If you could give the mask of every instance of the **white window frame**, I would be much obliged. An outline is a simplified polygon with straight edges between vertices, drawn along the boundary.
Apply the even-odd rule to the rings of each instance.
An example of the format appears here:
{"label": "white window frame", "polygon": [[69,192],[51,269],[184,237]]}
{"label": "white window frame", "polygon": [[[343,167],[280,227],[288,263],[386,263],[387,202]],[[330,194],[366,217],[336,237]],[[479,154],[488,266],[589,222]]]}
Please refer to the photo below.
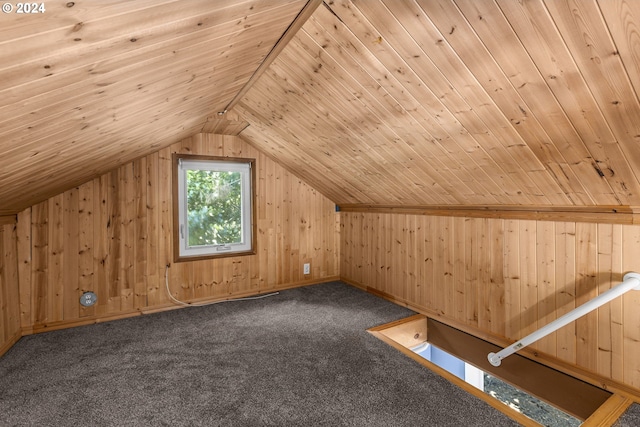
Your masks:
{"label": "white window frame", "polygon": [[[254,216],[254,179],[255,159],[245,159],[183,155],[174,155],[174,216],[174,261],[181,261],[226,256],[236,256],[255,253],[254,248],[255,243]],[[188,242],[187,201],[187,170],[202,170],[223,172],[225,171],[240,172],[241,176],[242,233],[241,242],[229,244],[190,246]]]}

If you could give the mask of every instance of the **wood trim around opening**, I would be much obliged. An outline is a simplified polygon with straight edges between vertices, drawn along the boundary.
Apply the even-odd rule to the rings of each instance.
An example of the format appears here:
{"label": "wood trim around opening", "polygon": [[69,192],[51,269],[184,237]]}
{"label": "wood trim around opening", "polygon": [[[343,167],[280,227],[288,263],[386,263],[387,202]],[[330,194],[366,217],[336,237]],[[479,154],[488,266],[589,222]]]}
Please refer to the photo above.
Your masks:
{"label": "wood trim around opening", "polygon": [[[385,327],[392,325],[390,324],[370,329],[367,331],[374,336],[420,364],[424,366],[470,394],[482,400],[495,409],[503,413],[521,425],[527,427],[540,427],[540,424],[536,422],[483,392],[437,365],[427,360],[396,341],[385,334]],[[403,320],[394,323],[399,326]],[[412,321],[416,321],[415,317],[414,319],[406,319]]]}
{"label": "wood trim around opening", "polygon": [[461,359],[494,376],[521,389],[534,396],[584,421],[590,417],[593,413],[611,397],[612,393],[588,383],[517,354],[503,360],[500,367],[496,367],[490,364],[487,358],[488,353],[500,351],[500,347],[428,317],[427,322],[427,334],[428,342],[456,357]]}
{"label": "wood trim around opening", "polygon": [[[417,314],[412,316],[368,329],[369,333],[448,380],[462,388],[469,393],[479,398],[524,426],[541,426],[539,424],[467,383],[461,379],[413,352],[410,348],[426,341],[427,332],[427,315]],[[635,401],[631,397],[616,393],[612,395],[599,406],[581,425],[585,427],[611,427]]]}

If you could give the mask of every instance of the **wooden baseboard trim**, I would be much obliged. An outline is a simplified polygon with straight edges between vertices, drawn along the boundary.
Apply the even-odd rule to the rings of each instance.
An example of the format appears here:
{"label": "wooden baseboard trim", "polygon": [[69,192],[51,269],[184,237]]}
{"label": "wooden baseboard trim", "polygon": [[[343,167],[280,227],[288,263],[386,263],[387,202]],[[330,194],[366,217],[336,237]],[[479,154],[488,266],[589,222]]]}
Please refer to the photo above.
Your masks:
{"label": "wooden baseboard trim", "polygon": [[2,357],[11,347],[17,343],[22,336],[21,331],[17,331],[13,336],[9,338],[10,339],[0,346],[0,357]]}
{"label": "wooden baseboard trim", "polygon": [[[117,320],[143,315],[189,307],[172,303],[165,303],[165,304],[101,316],[93,316],[80,319],[53,322],[22,328],[21,336],[76,327],[83,326]],[[207,304],[254,296],[322,283],[340,280],[339,276],[331,276],[318,279],[313,279],[300,281],[276,286],[278,287],[267,288],[237,293],[215,298],[201,298],[189,300],[184,302],[190,303],[194,306]]]}

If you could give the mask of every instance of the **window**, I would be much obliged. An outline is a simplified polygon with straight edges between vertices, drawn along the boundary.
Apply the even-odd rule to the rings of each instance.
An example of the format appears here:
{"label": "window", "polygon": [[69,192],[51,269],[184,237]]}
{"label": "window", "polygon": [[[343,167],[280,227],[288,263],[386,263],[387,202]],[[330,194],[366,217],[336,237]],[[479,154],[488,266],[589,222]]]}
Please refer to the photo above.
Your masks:
{"label": "window", "polygon": [[229,158],[174,155],[174,242],[175,260],[180,261],[213,257],[254,253],[253,186],[254,182],[253,173],[255,160]]}

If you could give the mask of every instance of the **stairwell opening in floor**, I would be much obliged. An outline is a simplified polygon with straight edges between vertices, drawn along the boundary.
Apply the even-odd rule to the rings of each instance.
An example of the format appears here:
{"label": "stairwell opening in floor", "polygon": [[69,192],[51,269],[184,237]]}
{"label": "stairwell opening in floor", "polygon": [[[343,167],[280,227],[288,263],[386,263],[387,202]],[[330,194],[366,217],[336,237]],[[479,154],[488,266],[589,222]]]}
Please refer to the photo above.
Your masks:
{"label": "stairwell opening in floor", "polygon": [[516,354],[504,360],[502,367],[494,367],[487,360],[488,352],[500,350],[497,346],[423,315],[417,315],[400,321],[370,329],[371,333],[463,388],[524,425],[540,425],[554,427],[578,427],[612,396],[610,392]]}

